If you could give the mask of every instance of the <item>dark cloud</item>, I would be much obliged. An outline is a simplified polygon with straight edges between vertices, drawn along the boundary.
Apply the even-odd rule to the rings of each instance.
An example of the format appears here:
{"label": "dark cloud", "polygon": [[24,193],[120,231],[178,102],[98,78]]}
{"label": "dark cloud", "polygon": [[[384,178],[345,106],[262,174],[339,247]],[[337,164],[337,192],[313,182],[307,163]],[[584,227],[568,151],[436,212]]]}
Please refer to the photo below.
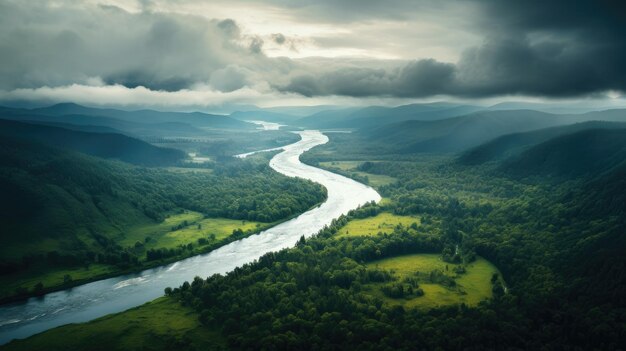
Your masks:
{"label": "dark cloud", "polygon": [[178,77],[165,77],[157,75],[151,72],[147,72],[143,70],[132,71],[115,73],[102,78],[103,82],[108,85],[112,85],[117,84],[132,88],[143,86],[153,90],[172,91],[176,91],[187,88],[194,83],[194,80],[190,78]]}
{"label": "dark cloud", "polygon": [[255,54],[259,54],[262,53],[264,42],[260,37],[252,37],[250,41],[249,48],[251,53]]}
{"label": "dark cloud", "polygon": [[[5,90],[46,86],[52,87],[74,84],[85,84],[99,79],[106,84],[119,84],[130,88],[141,86],[154,90],[175,91],[190,88],[197,84],[208,84],[213,73],[233,64],[241,64],[253,67],[263,61],[250,58],[250,52],[261,53],[263,41],[253,37],[249,46],[244,44],[246,40],[236,22],[231,19],[216,21],[198,17],[156,12],[130,13],[112,6],[74,7],[55,7],[43,6],[41,0],[32,2],[0,3],[0,89]],[[229,89],[243,81],[239,76],[228,87],[222,83],[219,88]],[[220,78],[213,81],[224,81]]]}
{"label": "dark cloud", "polygon": [[401,69],[397,77],[394,87],[395,90],[393,95],[405,97],[408,96],[427,96],[445,93],[449,93],[454,83],[455,66],[452,64],[438,62],[432,59],[426,59],[409,63]]}
{"label": "dark cloud", "polygon": [[[434,16],[447,11],[457,12],[469,4],[479,12],[467,11],[474,30],[482,36],[482,43],[465,49],[454,63],[427,58],[397,61],[372,59],[365,63],[342,57],[331,60],[272,58],[264,54],[264,38],[270,51],[273,44],[295,48],[294,40],[307,38],[287,37],[280,33],[263,36],[244,34],[234,19],[210,20],[203,17],[162,11],[158,1],[141,1],[143,12],[133,13],[110,6],[72,6],[70,0],[63,6],[47,6],[46,0],[0,2],[0,90],[81,84],[100,80],[105,84],[117,84],[132,88],[142,86],[155,90],[176,91],[206,85],[222,92],[230,92],[246,87],[258,87],[307,96],[339,95],[343,96],[420,97],[443,95],[466,97],[484,97],[514,94],[551,97],[588,95],[611,90],[626,91],[626,12],[620,1],[610,0],[547,1],[527,0],[442,1],[438,2],[392,0],[388,2],[370,0],[304,1],[266,0],[269,4],[293,11],[294,17],[333,23],[396,21],[407,24],[403,33],[393,32],[393,36],[413,35],[412,24],[421,25],[416,16]],[[335,48],[343,48],[351,38],[324,34]],[[319,39],[317,45],[331,45]]]}
{"label": "dark cloud", "polygon": [[272,38],[274,42],[280,45],[284,44],[286,42],[286,38],[283,34],[279,33],[275,33],[277,34],[272,34]]}
{"label": "dark cloud", "polygon": [[431,59],[413,61],[401,68],[391,70],[357,67],[330,67],[326,73],[317,76],[307,75],[297,75],[285,86],[276,88],[285,92],[295,92],[306,96],[335,95],[353,96],[357,97],[376,96],[419,97],[441,94],[449,91],[455,68],[452,64],[441,63]]}
{"label": "dark cloud", "polygon": [[494,1],[479,2],[484,10],[484,17],[478,19],[485,34],[484,44],[464,50],[457,64],[439,62],[431,59],[411,62],[396,71],[390,70],[384,71],[354,68],[340,68],[333,72],[324,72],[314,79],[298,77],[278,89],[298,92],[308,96],[325,95],[422,97],[436,95],[448,95],[468,97],[484,97],[514,94],[535,96],[558,97],[577,96],[611,90],[626,91],[626,7],[616,1]]}

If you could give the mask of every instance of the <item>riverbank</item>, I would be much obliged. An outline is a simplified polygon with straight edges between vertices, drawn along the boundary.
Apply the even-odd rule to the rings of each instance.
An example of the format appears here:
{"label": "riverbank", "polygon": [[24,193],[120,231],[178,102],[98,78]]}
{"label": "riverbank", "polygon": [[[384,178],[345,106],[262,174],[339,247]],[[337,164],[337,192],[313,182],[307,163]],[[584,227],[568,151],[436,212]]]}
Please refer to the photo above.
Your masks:
{"label": "riverbank", "polygon": [[[277,221],[270,223],[266,223],[252,230],[246,230],[239,234],[232,234],[216,242],[199,245],[194,246],[192,250],[183,251],[183,254],[157,260],[149,261],[146,260],[140,261],[138,265],[126,268],[121,268],[110,265],[97,265],[97,267],[82,268],[78,268],[74,270],[63,270],[57,275],[64,276],[66,273],[72,277],[71,281],[63,282],[62,278],[57,280],[61,283],[54,285],[45,285],[42,289],[35,291],[31,289],[21,293],[16,293],[9,295],[0,296],[0,306],[16,302],[24,301],[30,298],[44,296],[50,293],[72,288],[89,283],[117,276],[137,273],[149,269],[168,265],[184,259],[208,253],[221,247],[231,243],[260,233],[275,226],[297,217],[302,213],[298,213]],[[307,209],[307,211],[318,207],[328,199],[326,193],[323,200]],[[9,276],[2,279],[7,281],[16,278]],[[40,278],[29,279],[33,281],[46,280]],[[8,284],[3,284],[1,291],[6,287],[11,286]],[[85,274],[89,277],[77,278]],[[16,291],[14,287],[10,287],[11,291]],[[97,271],[106,271],[103,273],[97,273]],[[73,272],[78,272],[78,275]]]}
{"label": "riverbank", "polygon": [[328,141],[328,137],[317,131],[303,131],[299,142],[284,147],[284,151],[274,156],[269,163],[271,167],[284,175],[306,179],[319,183],[327,189],[327,200],[319,206],[298,216],[259,233],[227,244],[208,253],[188,258],[168,265],[150,269],[134,274],[114,277],[79,286],[69,290],[60,291],[49,294],[40,299],[31,299],[26,302],[0,307],[0,321],[17,320],[18,322],[0,327],[0,343],[5,343],[16,338],[23,338],[63,324],[85,322],[107,314],[119,312],[137,306],[161,296],[166,286],[177,286],[186,281],[192,280],[194,276],[207,277],[217,273],[224,274],[242,265],[253,261],[266,253],[294,246],[302,236],[309,237],[316,234],[334,219],[363,204],[381,199],[380,195],[372,188],[339,175],[301,163],[298,157],[303,153]]}

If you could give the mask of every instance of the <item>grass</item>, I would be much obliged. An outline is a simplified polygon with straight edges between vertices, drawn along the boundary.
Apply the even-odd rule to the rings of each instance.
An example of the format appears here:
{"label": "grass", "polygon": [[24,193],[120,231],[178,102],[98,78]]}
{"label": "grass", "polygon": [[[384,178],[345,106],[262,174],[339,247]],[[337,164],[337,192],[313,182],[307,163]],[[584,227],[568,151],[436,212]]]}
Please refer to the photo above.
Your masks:
{"label": "grass", "polygon": [[471,306],[475,306],[481,301],[492,297],[492,287],[491,278],[494,273],[500,274],[497,268],[488,261],[481,257],[477,257],[475,261],[465,266],[467,273],[459,274],[454,273],[454,269],[458,265],[442,261],[440,255],[434,254],[412,254],[379,260],[368,264],[368,268],[375,268],[392,271],[395,278],[401,280],[407,277],[415,277],[417,272],[426,274],[436,270],[442,271],[446,275],[453,278],[456,282],[456,288],[451,288],[430,282],[421,275],[419,279],[419,287],[423,289],[424,295],[420,297],[392,299],[384,295],[380,289],[383,283],[368,284],[365,293],[372,296],[382,298],[387,304],[426,309],[438,306],[451,305],[464,303]]}
{"label": "grass", "polygon": [[328,170],[337,169],[348,174],[353,174],[359,177],[367,177],[368,181],[368,185],[370,185],[375,188],[391,184],[396,182],[396,178],[389,176],[385,175],[381,175],[363,172],[357,170],[357,167],[365,161],[330,161],[328,162],[319,162],[319,165],[323,168],[330,169]]}
{"label": "grass", "polygon": [[31,291],[40,281],[46,288],[58,286],[62,286],[64,282],[64,275],[70,275],[74,281],[86,280],[90,280],[95,277],[100,276],[105,276],[116,272],[118,270],[115,266],[100,264],[91,264],[88,268],[84,267],[68,268],[69,269],[58,268],[52,269],[48,266],[44,264],[40,264],[32,267],[27,270],[14,274],[0,276],[0,297],[10,296],[19,288],[25,288]]}
{"label": "grass", "polygon": [[391,233],[396,226],[400,224],[404,226],[409,226],[413,223],[420,224],[420,218],[411,216],[401,216],[386,212],[384,212],[372,217],[352,220],[338,231],[337,236],[364,236],[375,235],[380,232],[387,233]]}
{"label": "grass", "polygon": [[[148,223],[135,226],[128,230],[119,241],[121,246],[132,246],[137,242],[144,243],[146,248],[173,248],[191,243],[196,243],[199,238],[208,238],[212,233],[215,237],[215,240],[218,241],[231,235],[234,229],[242,229],[244,232],[264,229],[272,225],[258,222],[220,218],[205,218],[201,213],[190,211],[186,211],[179,214],[175,214],[168,217],[161,223]],[[146,237],[150,237],[150,241],[146,242]],[[179,229],[172,229],[181,226],[183,227]],[[187,224],[185,227],[185,220]]]}
{"label": "grass", "polygon": [[[187,256],[201,253],[208,246],[198,247],[198,239],[203,238],[208,239],[211,235],[215,237],[207,242],[214,245],[231,235],[236,228],[248,233],[265,229],[275,224],[219,218],[205,218],[200,212],[186,211],[178,214],[173,214],[160,223],[146,222],[133,226],[129,230],[117,235],[116,242],[123,247],[133,247],[137,241],[144,244],[143,250],[155,248],[175,248],[181,245],[194,244],[194,251],[186,251]],[[31,266],[27,269],[14,274],[0,276],[0,298],[5,300],[29,292],[33,292],[35,287],[41,281],[45,290],[38,293],[44,293],[68,287],[64,282],[65,275],[70,275],[72,279],[71,285],[76,285],[118,274],[129,272],[112,265],[98,264],[92,264],[87,267],[75,267],[71,268],[51,267],[43,263]],[[157,261],[147,262],[142,260],[140,266],[133,269],[138,270],[165,263]],[[145,260],[145,256],[141,250],[136,253]],[[178,256],[171,258],[177,260],[185,257]],[[91,240],[87,235],[83,240]],[[150,237],[150,241],[146,242],[146,237]],[[22,291],[18,295],[18,289]]]}
{"label": "grass", "polygon": [[69,325],[56,328],[23,340],[15,341],[3,347],[7,350],[144,350],[167,350],[174,349],[207,350],[220,349],[225,346],[225,341],[218,332],[202,326],[198,319],[198,314],[189,307],[182,306],[172,298],[163,297],[127,311],[106,316],[87,323]]}

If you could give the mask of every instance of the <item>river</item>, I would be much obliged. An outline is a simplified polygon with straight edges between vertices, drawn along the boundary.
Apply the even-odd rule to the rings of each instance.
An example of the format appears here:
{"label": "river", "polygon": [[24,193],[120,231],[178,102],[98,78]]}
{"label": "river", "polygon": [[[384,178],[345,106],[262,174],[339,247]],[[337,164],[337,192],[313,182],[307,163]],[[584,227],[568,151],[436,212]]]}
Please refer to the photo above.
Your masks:
{"label": "river", "polygon": [[321,205],[290,220],[268,229],[258,234],[229,244],[209,253],[185,259],[172,264],[140,272],[97,281],[22,302],[0,307],[0,345],[17,338],[24,338],[60,325],[88,321],[108,314],[122,311],[145,303],[163,295],[164,288],[169,286],[174,287],[181,285],[184,281],[191,281],[195,276],[206,277],[218,273],[226,273],[237,267],[254,260],[266,253],[293,246],[302,235],[308,237],[315,234],[334,219],[367,202],[380,200],[380,195],[371,188],[348,178],[314,167],[300,163],[299,156],[304,152],[316,146],[328,142],[328,138],[319,131],[301,131],[301,141],[283,147],[284,151],[274,156],[270,161],[270,166],[277,171],[288,176],[305,178],[321,184],[327,188],[328,199]]}

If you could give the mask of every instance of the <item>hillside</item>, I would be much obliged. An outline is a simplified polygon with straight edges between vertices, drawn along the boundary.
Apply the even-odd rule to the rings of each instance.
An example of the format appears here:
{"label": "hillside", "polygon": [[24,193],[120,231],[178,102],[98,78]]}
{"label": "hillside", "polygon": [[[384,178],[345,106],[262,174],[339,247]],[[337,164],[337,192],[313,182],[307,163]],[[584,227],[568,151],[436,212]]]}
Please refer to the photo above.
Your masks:
{"label": "hillside", "polygon": [[173,165],[187,157],[184,152],[176,149],[156,147],[143,141],[120,134],[100,132],[93,133],[73,130],[57,127],[4,120],[0,120],[0,135],[7,137],[23,139],[74,150],[80,152],[100,157],[117,159],[138,165],[155,166]]}
{"label": "hillside", "polygon": [[[56,125],[63,127],[69,125],[96,128],[102,127],[115,129],[131,135],[144,136],[197,136],[205,134],[203,130],[184,123],[176,122],[154,123],[141,123],[131,122],[115,118],[79,114],[57,115],[38,114],[30,110],[0,107],[0,118],[25,122],[35,122],[39,124]],[[70,129],[78,129],[78,127],[67,128]]]}
{"label": "hillside", "polygon": [[[209,229],[214,234],[220,232],[210,226],[227,225],[233,227],[219,239],[229,240],[234,229],[244,227],[247,231],[238,233],[239,237],[252,233],[256,224],[271,223],[302,212],[325,199],[325,189],[311,182],[283,176],[275,172],[262,160],[233,160],[211,170],[181,172],[160,168],[144,168],[117,161],[110,161],[64,149],[59,149],[24,139],[2,136],[0,142],[0,220],[2,227],[0,237],[0,301],[15,295],[21,296],[38,291],[33,286],[39,281],[44,281],[47,289],[63,285],[63,270],[72,270],[84,277],[91,278],[99,276],[105,271],[111,273],[132,267],[141,268],[144,262],[149,261],[147,247],[158,251],[161,257],[185,257],[220,244],[216,241],[198,248],[197,237],[179,236],[174,243],[167,241],[162,243],[153,228],[164,227],[167,232],[186,228],[191,223],[191,216],[202,222],[208,230],[197,234],[207,238]],[[163,219],[182,214],[187,210],[196,212],[170,224]],[[94,269],[84,268],[95,263]],[[139,227],[139,234],[132,234]]]}
{"label": "hillside", "polygon": [[158,123],[173,122],[184,123],[196,127],[224,129],[255,129],[254,125],[228,117],[229,116],[207,114],[199,112],[193,112],[189,113],[181,112],[169,112],[150,110],[141,110],[129,111],[114,109],[104,109],[87,107],[72,103],[62,103],[47,107],[34,109],[30,111],[35,114],[52,116],[75,115],[81,115],[107,117],[114,118],[128,122],[143,123]]}
{"label": "hillside", "polygon": [[626,128],[626,123],[609,122],[599,121],[592,121],[588,122],[583,122],[570,125],[548,128],[529,132],[508,134],[497,138],[480,145],[465,152],[458,158],[458,162],[467,165],[475,165],[502,159],[520,153],[530,146],[538,144],[558,136],[569,134],[579,131],[590,129],[607,129]]}
{"label": "hillside", "polygon": [[298,120],[297,124],[305,127],[324,128],[362,128],[379,126],[387,124],[410,120],[430,121],[458,116],[480,110],[480,107],[467,105],[460,105],[445,103],[426,103],[424,104],[417,104],[405,105],[391,108],[389,107],[373,106],[364,108],[354,108],[330,111],[324,111]]}
{"label": "hillside", "polygon": [[497,111],[479,112],[459,117],[433,121],[408,121],[372,128],[364,128],[356,134],[363,139],[389,146],[395,153],[446,152],[457,152],[480,144],[496,137],[509,133],[543,128],[566,123],[566,117],[528,110],[519,110],[515,111]]}
{"label": "hillside", "polygon": [[610,170],[626,160],[626,129],[609,130],[605,129],[592,129],[554,138],[533,147],[517,156],[512,157],[504,161],[499,170],[515,177],[542,176],[565,177],[595,176]]}
{"label": "hillside", "polygon": [[73,251],[97,245],[96,237],[103,234],[105,238],[119,232],[120,228],[135,222],[148,220],[150,216],[159,218],[162,212],[173,208],[174,204],[155,189],[151,189],[149,182],[138,182],[128,175],[135,170],[120,163],[108,163],[95,158],[73,152],[47,147],[40,144],[5,137],[0,138],[0,187],[4,195],[0,201],[0,214],[4,229],[1,238],[3,259],[11,261],[26,253],[35,254],[42,251],[67,250]]}
{"label": "hillside", "polygon": [[254,110],[252,111],[237,111],[230,114],[229,117],[239,120],[244,121],[257,120],[270,122],[277,123],[282,123],[291,122],[297,119],[298,117],[287,114],[263,110]]}

